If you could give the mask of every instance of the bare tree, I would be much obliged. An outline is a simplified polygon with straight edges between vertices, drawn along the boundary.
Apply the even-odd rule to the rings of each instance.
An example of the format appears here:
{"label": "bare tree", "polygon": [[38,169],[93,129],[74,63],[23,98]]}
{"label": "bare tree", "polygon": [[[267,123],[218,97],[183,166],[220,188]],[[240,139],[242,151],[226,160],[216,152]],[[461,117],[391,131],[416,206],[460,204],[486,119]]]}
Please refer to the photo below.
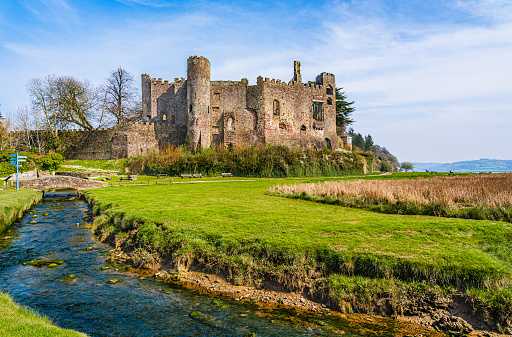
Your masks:
{"label": "bare tree", "polygon": [[27,86],[27,90],[31,98],[32,108],[34,113],[42,112],[45,128],[49,130],[55,138],[58,130],[77,126],[84,129],[94,129],[93,125],[96,121],[98,113],[98,90],[91,85],[87,80],[82,81],[70,76],[55,77],[53,74],[41,79],[32,79]]}
{"label": "bare tree", "polygon": [[58,118],[60,119],[61,123],[67,126],[71,125],[75,125],[88,130],[94,129],[93,124],[97,114],[97,110],[98,94],[96,89],[86,80],[82,81],[70,76],[65,76],[63,77],[59,77],[57,83],[59,95],[59,113]]}
{"label": "bare tree", "polygon": [[0,112],[0,151],[2,151],[9,147],[11,142],[10,143],[11,138],[9,132],[10,123],[8,119],[4,118]]}
{"label": "bare tree", "polygon": [[45,127],[55,136],[57,136],[57,131],[61,126],[61,122],[59,117],[60,107],[60,103],[58,85],[58,78],[54,75],[49,75],[44,78],[31,79],[27,85],[27,90],[31,98],[32,109],[36,111],[42,111],[45,117]]}
{"label": "bare tree", "polygon": [[102,103],[103,110],[109,115],[114,118],[117,125],[136,120],[140,118],[142,114],[141,110],[140,99],[138,92],[134,85],[134,80],[132,75],[120,66],[119,68],[111,72],[110,77],[106,79],[105,83],[102,87],[103,102]]}

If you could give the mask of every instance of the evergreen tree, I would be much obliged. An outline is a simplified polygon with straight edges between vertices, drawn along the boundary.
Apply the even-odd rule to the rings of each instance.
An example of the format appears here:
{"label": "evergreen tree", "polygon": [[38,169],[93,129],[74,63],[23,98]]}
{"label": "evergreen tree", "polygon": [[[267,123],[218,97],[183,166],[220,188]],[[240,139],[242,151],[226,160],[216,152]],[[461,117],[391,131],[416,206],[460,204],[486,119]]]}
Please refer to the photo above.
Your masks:
{"label": "evergreen tree", "polygon": [[366,135],[364,139],[364,149],[365,151],[369,151],[374,144],[373,140],[371,136],[372,135]]}
{"label": "evergreen tree", "polygon": [[353,139],[352,141],[353,145],[362,149],[364,149],[365,145],[365,142],[363,136],[359,133],[355,133],[357,134],[353,134]]}
{"label": "evergreen tree", "polygon": [[347,98],[345,92],[342,91],[343,88],[336,88],[336,125],[339,127],[346,127],[354,122],[350,115],[355,111],[355,108],[353,107],[354,101],[350,102],[347,102]]}

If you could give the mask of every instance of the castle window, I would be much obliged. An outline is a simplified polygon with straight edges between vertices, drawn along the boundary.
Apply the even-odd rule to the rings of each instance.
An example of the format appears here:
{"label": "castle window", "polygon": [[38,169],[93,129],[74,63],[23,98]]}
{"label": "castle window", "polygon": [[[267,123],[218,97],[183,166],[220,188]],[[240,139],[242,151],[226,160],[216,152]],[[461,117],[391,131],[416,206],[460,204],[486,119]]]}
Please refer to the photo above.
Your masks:
{"label": "castle window", "polygon": [[227,126],[226,129],[230,131],[233,130],[233,118],[229,117],[231,118],[228,118],[227,122]]}
{"label": "castle window", "polygon": [[330,85],[329,84],[326,88],[326,91],[327,95],[333,95],[333,87]]}
{"label": "castle window", "polygon": [[279,128],[282,129],[286,129],[286,123],[284,122],[280,122],[279,124]]}
{"label": "castle window", "polygon": [[305,132],[307,129],[305,125],[302,125],[300,129],[301,132]]}
{"label": "castle window", "polygon": [[280,114],[280,102],[278,100],[274,100],[273,103],[273,115],[275,116],[279,116]]}
{"label": "castle window", "polygon": [[214,93],[214,95],[213,99],[216,100],[220,100],[220,93]]}
{"label": "castle window", "polygon": [[192,104],[190,104],[189,109],[189,113],[192,113],[193,107],[192,109]]}
{"label": "castle window", "polygon": [[327,99],[327,104],[330,105],[332,105],[332,99],[330,98]]}
{"label": "castle window", "polygon": [[162,120],[166,121],[165,120],[167,119],[167,115],[165,114],[162,115]]}
{"label": "castle window", "polygon": [[325,147],[329,149],[330,150],[332,149],[331,142],[329,138],[325,138]]}
{"label": "castle window", "polygon": [[324,121],[323,106],[323,102],[319,101],[313,101],[312,108],[313,119],[314,119],[317,121]]}

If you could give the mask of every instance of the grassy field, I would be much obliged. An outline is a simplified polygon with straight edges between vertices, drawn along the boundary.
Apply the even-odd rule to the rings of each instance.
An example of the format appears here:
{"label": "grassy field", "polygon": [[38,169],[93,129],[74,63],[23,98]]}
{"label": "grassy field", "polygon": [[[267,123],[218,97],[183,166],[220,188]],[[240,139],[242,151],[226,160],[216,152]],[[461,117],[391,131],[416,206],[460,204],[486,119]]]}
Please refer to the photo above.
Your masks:
{"label": "grassy field", "polygon": [[[7,294],[0,293],[0,336],[13,336],[22,337],[45,336],[60,336],[64,337],[83,336],[87,336],[75,331],[62,329],[53,325],[50,320],[37,314],[34,310],[17,305]],[[10,189],[8,190],[0,191],[0,232],[4,229],[20,216],[36,202],[41,199],[42,193],[37,191],[23,189],[18,191]]]}
{"label": "grassy field", "polygon": [[[272,185],[305,181],[298,179],[259,179],[241,182],[223,178],[213,182],[122,186],[88,191],[88,196],[94,205],[93,210],[98,216],[95,222],[95,231],[101,238],[133,252],[134,260],[141,265],[153,266],[161,262],[171,262],[183,270],[196,263],[210,270],[225,273],[234,283],[263,285],[267,282],[277,282],[292,290],[308,289],[313,293],[326,295],[349,311],[362,306],[371,309],[362,299],[368,292],[356,296],[345,291],[359,284],[366,284],[369,289],[392,295],[397,302],[408,293],[413,297],[423,293],[442,297],[457,292],[466,294],[491,315],[499,318],[502,325],[510,324],[512,317],[512,226],[505,222],[377,213],[296,199],[281,198],[264,194]],[[409,178],[416,175],[397,175],[401,178]],[[390,178],[372,176],[371,179]]]}
{"label": "grassy field", "polygon": [[106,173],[124,173],[124,169],[127,163],[127,159],[115,159],[111,160],[67,160],[62,163],[58,170],[58,171],[69,172],[81,172]]}

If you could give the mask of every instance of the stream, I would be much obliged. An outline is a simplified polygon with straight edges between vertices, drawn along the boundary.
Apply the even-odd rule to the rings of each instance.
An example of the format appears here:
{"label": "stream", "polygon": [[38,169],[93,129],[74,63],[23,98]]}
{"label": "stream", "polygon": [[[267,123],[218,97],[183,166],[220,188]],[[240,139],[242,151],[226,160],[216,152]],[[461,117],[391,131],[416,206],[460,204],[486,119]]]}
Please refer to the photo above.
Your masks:
{"label": "stream", "polygon": [[392,336],[399,323],[390,319],[385,331],[369,322],[356,324],[339,316],[306,312],[277,306],[265,308],[253,302],[240,303],[228,297],[212,297],[203,295],[200,291],[182,288],[177,284],[162,283],[150,278],[145,278],[125,270],[125,266],[114,266],[107,264],[107,254],[112,248],[95,240],[88,225],[88,204],[82,200],[45,199],[0,235],[0,291],[7,293],[19,304],[31,307],[51,319],[58,326],[80,331],[93,336],[338,336],[342,333],[346,336]]}

